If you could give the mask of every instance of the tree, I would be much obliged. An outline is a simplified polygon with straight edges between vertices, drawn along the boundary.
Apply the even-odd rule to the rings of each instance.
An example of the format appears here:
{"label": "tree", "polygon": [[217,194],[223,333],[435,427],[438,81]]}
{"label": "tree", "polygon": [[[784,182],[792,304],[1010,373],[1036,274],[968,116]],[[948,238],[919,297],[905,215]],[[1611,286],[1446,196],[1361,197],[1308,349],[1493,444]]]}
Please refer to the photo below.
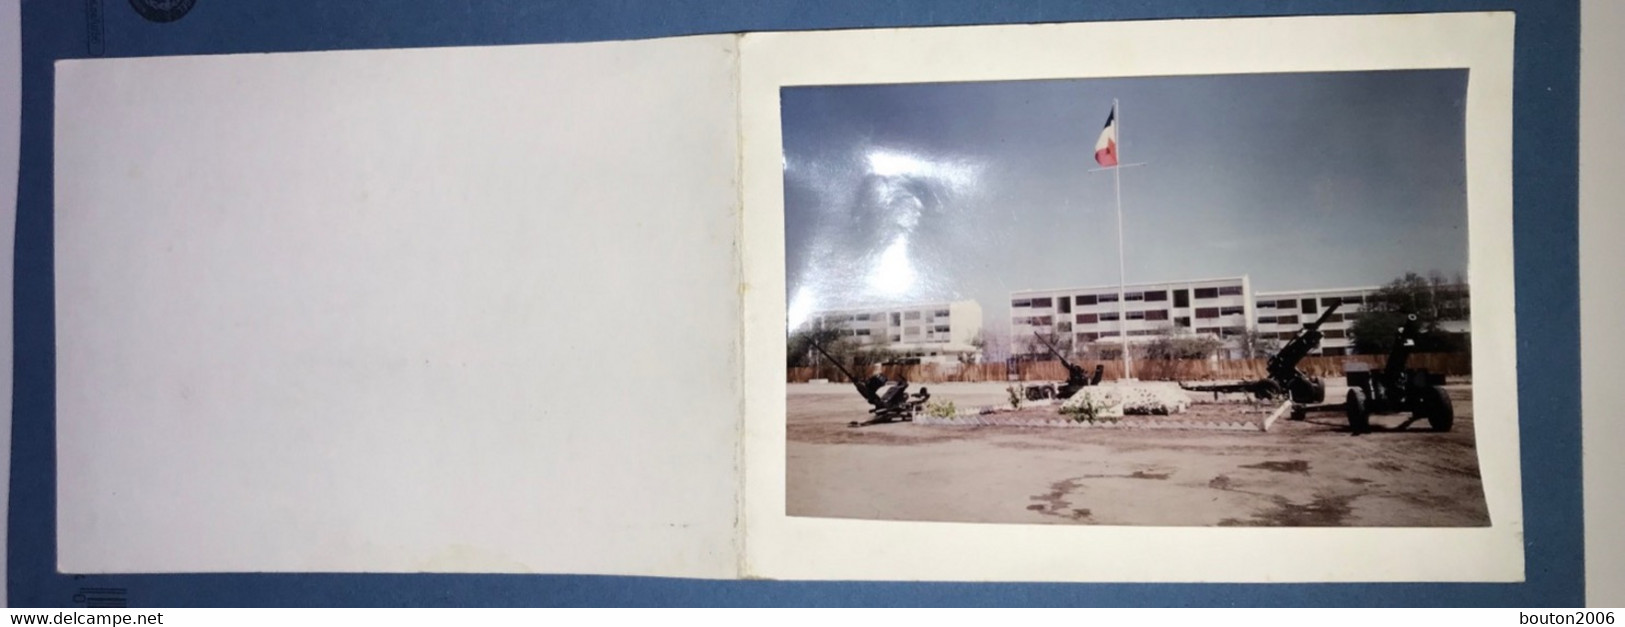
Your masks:
{"label": "tree", "polygon": [[1026,344],[1027,352],[1034,360],[1041,361],[1054,360],[1054,355],[1049,347],[1054,347],[1054,351],[1069,358],[1073,356],[1073,340],[1070,334],[1061,335],[1053,332],[1028,335]]}
{"label": "tree", "polygon": [[1206,359],[1222,347],[1224,343],[1219,339],[1207,334],[1194,334],[1185,329],[1172,326],[1165,326],[1158,329],[1156,334],[1139,349],[1143,360],[1138,371],[1145,379],[1178,379],[1183,361]]}
{"label": "tree", "polygon": [[983,363],[1001,363],[1007,358],[1011,356],[1011,345],[1008,333],[992,328],[984,328],[978,333],[977,337],[982,343],[979,347],[982,353]]}
{"label": "tree", "polygon": [[1239,344],[1244,358],[1267,358],[1272,356],[1281,349],[1282,343],[1272,334],[1262,333],[1255,329],[1247,329],[1239,337]]}
{"label": "tree", "polygon": [[794,332],[788,336],[787,349],[788,367],[812,367],[821,365],[822,357],[813,347],[814,343],[834,355],[842,348],[838,345],[842,343],[842,329],[837,326],[813,326]]}
{"label": "tree", "polygon": [[984,330],[979,330],[967,343],[976,351],[969,353],[961,353],[958,357],[960,363],[966,365],[972,365],[978,363],[984,355],[988,343],[984,336]]}
{"label": "tree", "polygon": [[1447,281],[1440,272],[1434,271],[1425,276],[1410,272],[1392,281],[1375,292],[1366,296],[1364,305],[1351,329],[1355,353],[1384,354],[1391,352],[1398,331],[1410,315],[1416,315],[1422,333],[1414,349],[1419,352],[1455,352],[1468,350],[1470,344],[1467,335],[1443,331],[1440,322],[1466,320],[1470,317],[1469,291],[1464,283]]}
{"label": "tree", "polygon": [[1157,333],[1142,349],[1144,358],[1154,360],[1206,359],[1223,346],[1223,342],[1217,338],[1207,334],[1193,334],[1187,330],[1170,326],[1159,328]]}

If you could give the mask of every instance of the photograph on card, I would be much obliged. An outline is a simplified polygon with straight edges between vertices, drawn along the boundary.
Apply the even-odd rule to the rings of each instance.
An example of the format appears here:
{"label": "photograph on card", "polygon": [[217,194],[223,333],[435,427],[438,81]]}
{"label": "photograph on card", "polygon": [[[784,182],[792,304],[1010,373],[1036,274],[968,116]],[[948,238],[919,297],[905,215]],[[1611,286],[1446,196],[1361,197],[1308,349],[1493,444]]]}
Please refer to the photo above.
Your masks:
{"label": "photograph on card", "polygon": [[881,84],[787,86],[780,89],[783,148],[787,359],[785,515],[796,517],[1018,524],[1315,527],[1489,527],[1474,428],[1466,139],[1468,69],[1394,70]]}

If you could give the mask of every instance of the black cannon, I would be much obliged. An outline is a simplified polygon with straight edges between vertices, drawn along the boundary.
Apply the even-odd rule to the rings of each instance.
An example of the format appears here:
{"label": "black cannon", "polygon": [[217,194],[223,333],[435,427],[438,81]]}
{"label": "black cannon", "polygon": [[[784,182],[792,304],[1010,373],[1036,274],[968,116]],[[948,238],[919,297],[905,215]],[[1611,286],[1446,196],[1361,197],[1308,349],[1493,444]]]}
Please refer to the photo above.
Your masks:
{"label": "black cannon", "polygon": [[897,421],[912,421],[913,417],[929,399],[928,388],[922,387],[917,393],[911,394],[907,393],[908,383],[904,377],[899,376],[894,382],[881,375],[873,375],[861,381],[819,345],[815,342],[811,345],[827,358],[847,377],[862,396],[871,406],[869,412],[874,417],[862,422],[853,421],[848,425],[855,427]]}
{"label": "black cannon", "polygon": [[1357,434],[1369,432],[1371,415],[1410,412],[1413,416],[1399,427],[1403,429],[1418,420],[1426,420],[1433,431],[1446,432],[1452,428],[1454,417],[1453,405],[1442,386],[1445,382],[1443,375],[1431,373],[1424,369],[1407,369],[1407,362],[1420,334],[1418,318],[1412,313],[1399,329],[1395,344],[1382,370],[1374,373],[1365,363],[1350,363],[1345,365],[1345,378],[1349,388],[1346,403],[1346,411],[1351,429]]}
{"label": "black cannon", "polygon": [[1285,397],[1294,403],[1292,419],[1303,419],[1304,406],[1322,403],[1325,398],[1325,387],[1322,381],[1305,373],[1298,368],[1299,363],[1313,350],[1318,347],[1323,336],[1319,329],[1341,305],[1334,302],[1314,321],[1305,325],[1296,336],[1272,356],[1267,361],[1265,378],[1232,384],[1188,386],[1181,382],[1181,387],[1186,390],[1222,393],[1248,393],[1261,400],[1273,400]]}
{"label": "black cannon", "polygon": [[1097,364],[1092,376],[1083,368],[1068,361],[1054,345],[1035,332],[1035,336],[1062,364],[1068,372],[1067,381],[1058,387],[1052,383],[1026,387],[1025,397],[1029,400],[1040,400],[1049,398],[1068,399],[1085,387],[1099,384],[1103,376],[1104,366]]}

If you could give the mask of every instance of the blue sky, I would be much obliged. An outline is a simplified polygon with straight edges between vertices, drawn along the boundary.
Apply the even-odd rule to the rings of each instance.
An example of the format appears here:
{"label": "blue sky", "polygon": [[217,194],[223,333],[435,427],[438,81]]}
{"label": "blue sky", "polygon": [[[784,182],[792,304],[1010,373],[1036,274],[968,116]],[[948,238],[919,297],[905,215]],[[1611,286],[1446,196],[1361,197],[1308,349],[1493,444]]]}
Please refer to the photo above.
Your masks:
{"label": "blue sky", "polygon": [[1464,144],[1465,69],[880,85],[792,87],[781,91],[784,145],[788,288],[793,320],[800,310],[971,298],[980,301],[989,323],[1001,323],[1012,290],[1117,284],[1118,269],[1113,172],[1094,172],[1093,148],[1115,98],[1120,101],[1120,148],[1124,162],[1146,164],[1121,170],[1126,279],[1131,283],[1250,274],[1255,290],[1286,290],[1382,284],[1408,271],[1467,274],[1467,246]]}

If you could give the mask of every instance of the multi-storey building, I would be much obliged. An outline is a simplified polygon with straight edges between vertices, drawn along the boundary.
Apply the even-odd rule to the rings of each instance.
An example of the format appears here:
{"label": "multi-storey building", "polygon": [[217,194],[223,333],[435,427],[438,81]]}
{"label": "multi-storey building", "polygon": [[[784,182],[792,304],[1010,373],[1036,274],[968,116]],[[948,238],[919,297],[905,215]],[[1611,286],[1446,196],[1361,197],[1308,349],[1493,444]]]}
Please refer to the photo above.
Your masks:
{"label": "multi-storey building", "polygon": [[[1272,337],[1282,341],[1290,340],[1307,324],[1313,322],[1332,304],[1339,303],[1338,309],[1330,314],[1321,329],[1323,335],[1319,350],[1312,354],[1341,355],[1353,353],[1354,340],[1352,332],[1355,322],[1368,305],[1367,299],[1382,287],[1359,287],[1271,292],[1260,292],[1255,296],[1256,328],[1262,337]],[[1466,287],[1458,285],[1442,285],[1434,288],[1437,292],[1433,300],[1446,310],[1434,313],[1440,318],[1439,329],[1452,333],[1470,332],[1470,323],[1465,314]]]}
{"label": "multi-storey building", "polygon": [[[1123,289],[1123,303],[1118,302],[1118,286],[1016,291],[1011,295],[1010,317],[1012,337],[1018,345],[1035,333],[1070,338],[1075,347],[1095,342],[1118,342],[1125,332],[1130,343],[1151,339],[1172,327],[1219,338],[1224,342],[1221,357],[1243,357],[1245,352],[1241,344],[1242,334],[1251,327],[1262,337],[1284,342],[1290,340],[1334,302],[1340,304],[1323,325],[1321,346],[1312,354],[1341,355],[1353,352],[1352,329],[1369,296],[1382,288],[1362,287],[1252,293],[1249,276],[1234,277],[1126,285]],[[1451,312],[1439,312],[1446,320],[1439,325],[1445,331],[1460,333],[1469,331],[1465,307],[1466,288],[1460,286],[1439,286],[1436,302],[1462,315],[1452,317]]]}
{"label": "multi-storey building", "polygon": [[1104,286],[1020,291],[1012,293],[1010,302],[1012,339],[1020,342],[1036,333],[1070,338],[1075,346],[1100,341],[1120,341],[1125,335],[1130,343],[1160,335],[1170,328],[1181,328],[1223,339],[1226,352],[1239,357],[1240,346],[1238,340],[1253,320],[1253,301],[1248,276],[1124,285],[1119,303],[1119,286]]}
{"label": "multi-storey building", "polygon": [[1314,354],[1339,355],[1351,353],[1353,344],[1351,330],[1364,305],[1365,297],[1381,288],[1373,287],[1346,288],[1269,292],[1260,292],[1255,296],[1256,328],[1261,337],[1275,339],[1282,342],[1289,341],[1299,333],[1305,324],[1311,323],[1320,317],[1328,307],[1337,304],[1337,310],[1330,314],[1321,328],[1322,336],[1320,347]]}
{"label": "multi-storey building", "polygon": [[983,320],[981,307],[975,300],[825,311],[812,314],[808,321],[817,328],[840,328],[845,336],[864,346],[884,347],[902,358],[916,358],[922,363],[955,363],[965,360],[977,360],[980,350],[972,343],[981,331]]}

